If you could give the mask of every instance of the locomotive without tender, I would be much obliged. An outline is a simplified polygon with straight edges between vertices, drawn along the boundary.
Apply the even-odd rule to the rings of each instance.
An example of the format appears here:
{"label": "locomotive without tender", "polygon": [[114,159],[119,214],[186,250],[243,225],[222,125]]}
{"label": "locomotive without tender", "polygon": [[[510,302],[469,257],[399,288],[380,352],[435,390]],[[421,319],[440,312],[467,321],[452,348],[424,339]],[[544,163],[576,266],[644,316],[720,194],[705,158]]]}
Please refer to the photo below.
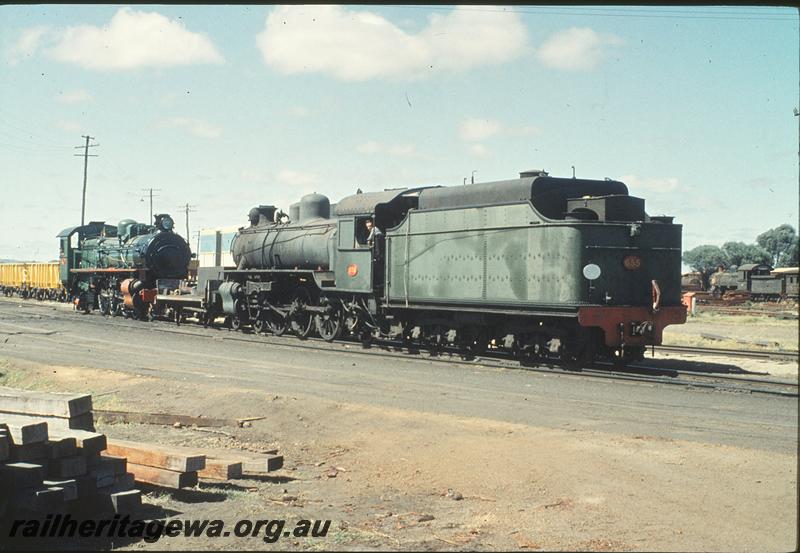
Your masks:
{"label": "locomotive without tender", "polygon": [[[249,227],[240,229],[230,246],[236,268],[200,268],[199,279],[205,323],[224,313],[234,328],[249,324],[256,332],[292,333],[305,338],[315,330],[326,340],[334,340],[346,332],[367,339],[371,336],[391,336],[437,348],[452,344],[473,355],[490,346],[508,349],[521,359],[584,362],[601,355],[625,362],[641,358],[647,345],[659,344],[664,326],[685,322],[686,310],[680,303],[681,229],[669,216],[648,216],[642,199],[630,196],[622,181],[555,178],[542,171],[529,171],[512,180],[451,187],[422,187],[352,195],[339,202],[332,217],[328,198],[314,193],[301,199],[296,219],[290,221],[272,205],[251,209]],[[380,232],[369,239],[366,220],[371,219]]]}
{"label": "locomotive without tender", "polygon": [[179,279],[186,278],[191,254],[188,244],[182,237],[173,232],[174,222],[168,214],[157,214],[154,225],[141,224],[131,219],[123,219],[116,227],[102,222],[91,222],[86,225],[68,228],[59,233],[60,249],[60,279],[78,309],[88,312],[96,307],[105,315],[122,315],[143,318],[149,315],[151,305],[157,294],[156,283],[161,280],[162,284],[170,282],[176,285]]}

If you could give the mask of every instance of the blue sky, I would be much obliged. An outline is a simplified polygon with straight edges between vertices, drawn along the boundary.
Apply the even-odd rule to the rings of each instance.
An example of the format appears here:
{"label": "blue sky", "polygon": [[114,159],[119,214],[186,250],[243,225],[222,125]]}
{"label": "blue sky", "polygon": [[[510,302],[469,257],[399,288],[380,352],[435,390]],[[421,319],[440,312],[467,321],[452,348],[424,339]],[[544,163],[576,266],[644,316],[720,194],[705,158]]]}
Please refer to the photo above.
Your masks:
{"label": "blue sky", "polygon": [[74,156],[86,133],[96,138],[98,157],[89,159],[87,220],[148,219],[149,206],[141,189],[158,188],[154,211],[172,213],[181,232],[186,227],[177,206],[189,202],[198,210],[191,214],[191,229],[244,224],[249,207],[266,202],[285,208],[306,192],[320,192],[335,201],[355,191],[427,184],[457,185],[475,171],[476,182],[512,178],[524,169],[543,168],[554,175],[571,176],[573,164],[579,177],[623,179],[634,194],[645,198],[648,213],[673,215],[684,227],[684,248],[733,240],[752,241],[762,230],[798,221],[798,119],[791,111],[799,105],[798,14],[789,8],[732,7],[420,6],[219,6],[29,5],[0,7],[0,164],[3,197],[0,207],[0,258],[48,260],[57,256],[56,232],[79,222],[84,159]]}

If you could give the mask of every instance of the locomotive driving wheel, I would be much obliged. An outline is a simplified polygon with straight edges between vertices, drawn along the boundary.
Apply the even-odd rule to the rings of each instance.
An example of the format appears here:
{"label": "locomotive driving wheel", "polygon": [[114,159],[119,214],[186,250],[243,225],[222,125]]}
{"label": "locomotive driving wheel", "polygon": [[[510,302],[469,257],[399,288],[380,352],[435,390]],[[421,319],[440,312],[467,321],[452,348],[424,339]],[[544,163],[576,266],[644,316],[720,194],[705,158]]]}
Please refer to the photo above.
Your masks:
{"label": "locomotive driving wheel", "polygon": [[315,317],[305,308],[311,304],[311,300],[309,292],[306,289],[302,288],[296,291],[291,306],[289,316],[289,324],[293,333],[303,340],[311,334]]}
{"label": "locomotive driving wheel", "polygon": [[342,333],[344,319],[342,309],[336,304],[327,298],[323,298],[322,305],[325,309],[325,312],[316,314],[314,318],[317,330],[320,335],[325,341],[332,342],[336,340]]}
{"label": "locomotive driving wheel", "polygon": [[253,320],[252,325],[254,332],[258,334],[263,334],[266,328],[266,324],[264,320],[259,316]]}
{"label": "locomotive driving wheel", "polygon": [[281,336],[288,330],[289,324],[287,318],[271,310],[266,315],[266,325],[269,331],[276,336]]}

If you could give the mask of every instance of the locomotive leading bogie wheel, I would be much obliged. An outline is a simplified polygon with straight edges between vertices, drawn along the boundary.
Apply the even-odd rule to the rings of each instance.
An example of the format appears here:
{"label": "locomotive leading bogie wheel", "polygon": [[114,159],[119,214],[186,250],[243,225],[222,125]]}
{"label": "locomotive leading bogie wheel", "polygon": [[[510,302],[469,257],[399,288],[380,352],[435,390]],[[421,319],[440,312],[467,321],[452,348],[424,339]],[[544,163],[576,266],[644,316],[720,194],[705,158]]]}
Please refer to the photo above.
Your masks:
{"label": "locomotive leading bogie wheel", "polygon": [[332,342],[341,336],[344,320],[343,313],[340,307],[337,305],[326,301],[325,312],[314,315],[317,330],[319,334],[325,341]]}
{"label": "locomotive leading bogie wheel", "polygon": [[233,315],[227,318],[229,329],[236,331],[240,330],[242,326],[242,321],[237,315]]}
{"label": "locomotive leading bogie wheel", "polygon": [[99,310],[103,316],[109,316],[112,310],[111,305],[111,298],[104,294],[100,294],[98,298]]}
{"label": "locomotive leading bogie wheel", "polygon": [[312,314],[305,309],[311,302],[310,296],[307,290],[303,289],[299,289],[295,294],[290,313],[290,326],[293,333],[302,339],[307,338],[311,333],[314,321]]}

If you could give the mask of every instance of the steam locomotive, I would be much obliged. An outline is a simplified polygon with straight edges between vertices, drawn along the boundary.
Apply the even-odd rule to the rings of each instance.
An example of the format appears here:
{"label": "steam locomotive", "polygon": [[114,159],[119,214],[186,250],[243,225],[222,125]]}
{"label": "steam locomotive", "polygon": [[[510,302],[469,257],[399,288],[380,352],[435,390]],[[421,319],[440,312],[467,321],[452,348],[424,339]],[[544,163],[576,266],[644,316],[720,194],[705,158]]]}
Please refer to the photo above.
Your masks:
{"label": "steam locomotive", "polygon": [[735,267],[730,270],[719,270],[710,276],[710,290],[714,297],[721,297],[729,292],[745,293],[751,299],[755,301],[767,301],[794,300],[798,299],[798,268],[787,268],[773,269],[770,265],[750,263]]}
{"label": "steam locomotive", "polygon": [[[626,186],[620,181],[552,177],[544,171],[525,171],[516,179],[451,187],[422,187],[359,193],[342,199],[332,212],[329,198],[319,194],[306,195],[285,214],[272,205],[260,205],[249,212],[250,225],[236,233],[230,248],[235,267],[200,267],[196,299],[160,294],[156,302],[180,315],[184,309],[197,312],[207,325],[222,315],[234,329],[250,326],[255,332],[292,333],[303,339],[315,332],[330,342],[348,333],[367,341],[377,336],[399,339],[406,344],[420,343],[433,348],[456,347],[471,356],[489,347],[508,350],[524,361],[559,360],[575,364],[606,356],[622,363],[640,359],[648,345],[660,344],[664,326],[685,322],[686,310],[681,304],[681,227],[668,216],[648,216],[643,199],[630,196]],[[368,241],[367,219],[380,230]]]}
{"label": "steam locomotive", "polygon": [[104,315],[121,315],[137,318],[145,318],[151,313],[150,307],[157,294],[156,282],[174,282],[186,278],[191,252],[185,240],[173,231],[174,221],[168,214],[157,214],[153,225],[138,223],[132,219],[124,219],[115,226],[99,222],[91,222],[86,225],[67,228],[58,234],[60,247],[59,264],[59,277],[77,309],[87,312],[97,307]]}

